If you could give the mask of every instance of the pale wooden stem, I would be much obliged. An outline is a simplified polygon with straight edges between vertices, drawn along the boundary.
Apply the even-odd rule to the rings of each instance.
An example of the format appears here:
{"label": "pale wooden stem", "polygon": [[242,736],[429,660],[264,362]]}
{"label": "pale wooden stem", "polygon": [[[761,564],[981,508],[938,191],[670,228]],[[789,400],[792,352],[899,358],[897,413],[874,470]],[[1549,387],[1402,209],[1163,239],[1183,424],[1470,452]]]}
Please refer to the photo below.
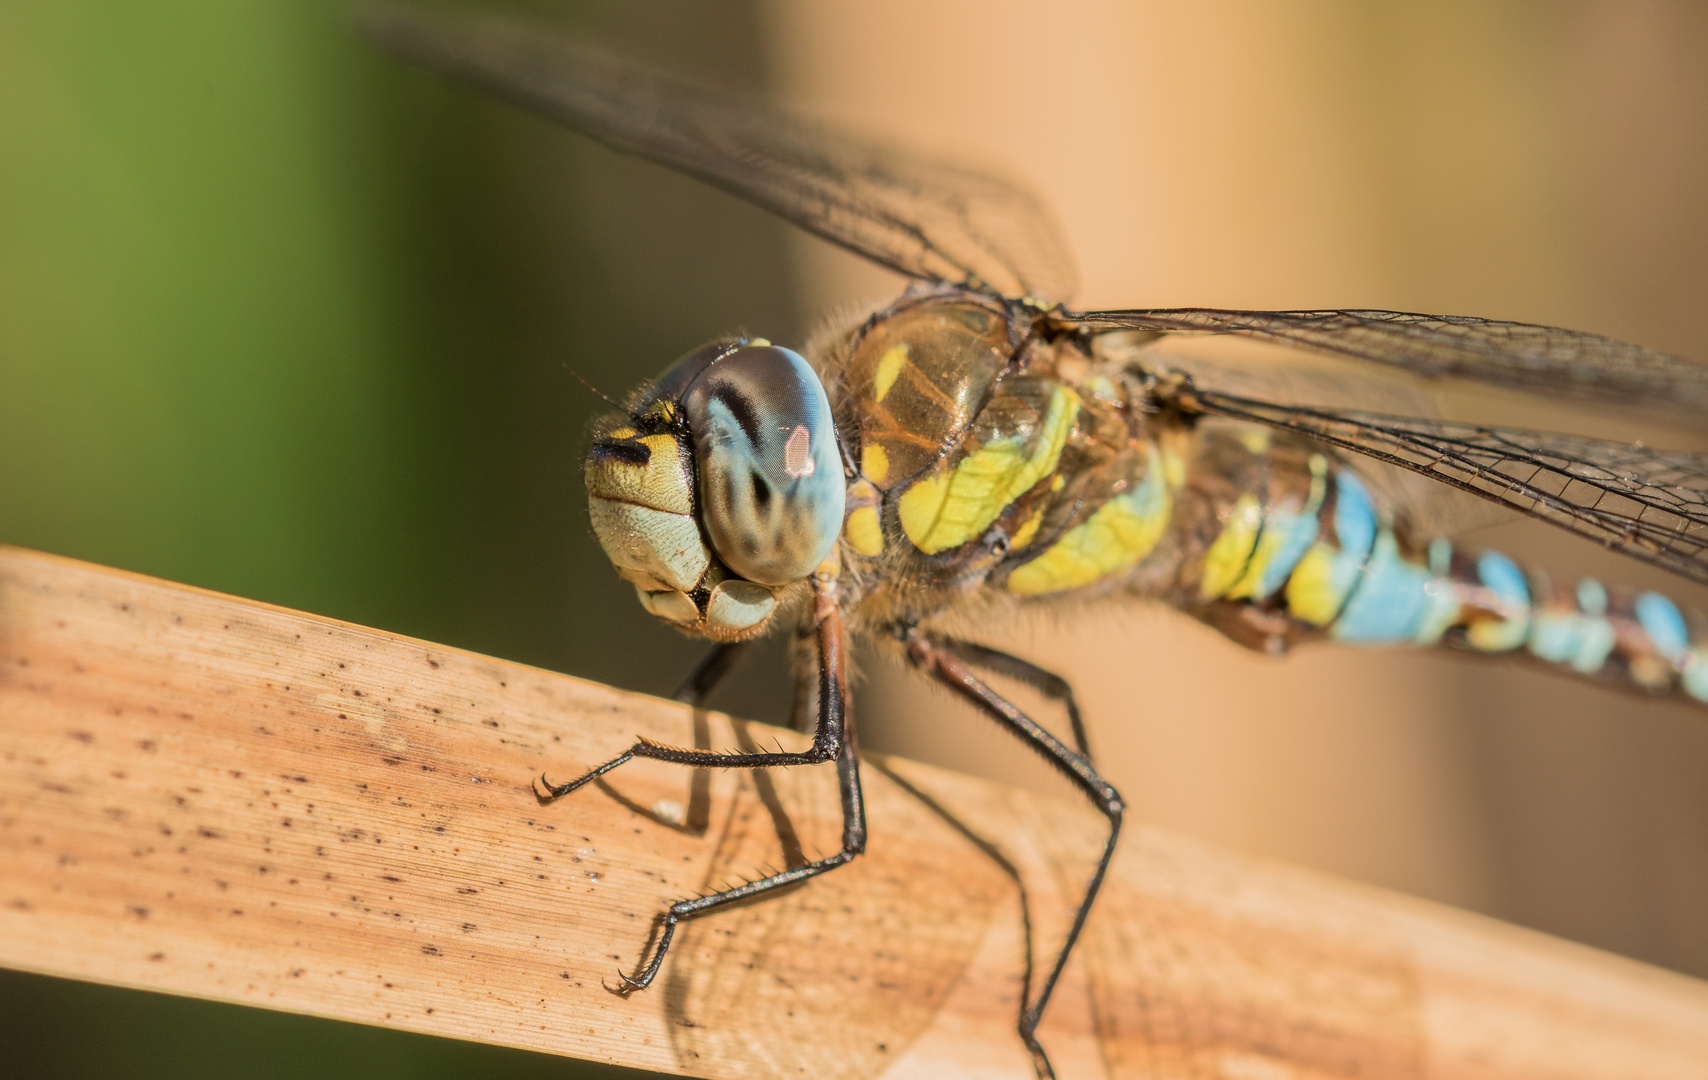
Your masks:
{"label": "pale wooden stem", "polygon": [[[529,792],[535,774],[568,777],[628,746],[634,736],[724,748],[798,737],[555,674],[290,611],[16,549],[0,549],[0,965],[704,1076],[1029,1076],[1015,1031],[1026,911],[1043,958],[1089,868],[1101,823],[1091,811],[903,761],[868,761],[871,854],[790,894],[687,923],[655,988],[624,999],[605,989],[640,956],[653,915],[670,900],[836,848],[839,820],[830,768],[698,775],[641,761],[549,808]],[[1708,985],[1484,919],[1134,828],[1043,1034],[1063,1077],[1699,1077],[1708,1063]]]}

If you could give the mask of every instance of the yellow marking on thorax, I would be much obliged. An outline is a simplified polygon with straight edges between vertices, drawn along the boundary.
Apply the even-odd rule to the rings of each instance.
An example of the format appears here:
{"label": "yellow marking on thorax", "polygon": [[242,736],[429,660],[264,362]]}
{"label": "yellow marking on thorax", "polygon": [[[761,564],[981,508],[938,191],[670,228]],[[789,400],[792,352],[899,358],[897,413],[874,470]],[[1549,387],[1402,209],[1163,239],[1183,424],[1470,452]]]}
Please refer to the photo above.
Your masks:
{"label": "yellow marking on thorax", "polygon": [[884,540],[879,513],[881,495],[868,479],[858,479],[848,487],[846,494],[847,513],[843,532],[845,537],[856,552],[867,557],[875,557],[883,553]]}
{"label": "yellow marking on thorax", "polygon": [[1085,521],[1071,529],[1035,559],[1015,569],[1006,580],[1006,589],[1017,596],[1038,596],[1082,587],[1134,566],[1157,547],[1170,519],[1173,499],[1166,468],[1155,449],[1148,450],[1149,465],[1144,480],[1136,489],[1108,500]]}
{"label": "yellow marking on thorax", "polygon": [[888,479],[889,463],[887,453],[880,444],[870,443],[863,448],[861,458],[861,474],[875,484],[882,484]]}
{"label": "yellow marking on thorax", "polygon": [[1054,470],[1081,406],[1077,394],[1059,385],[1052,390],[1049,406],[1029,457],[1021,439],[994,441],[965,456],[951,471],[940,465],[933,473],[915,482],[901,494],[897,507],[904,532],[920,551],[932,554],[955,547],[977,536],[998,518],[1004,508]]}
{"label": "yellow marking on thorax", "polygon": [[1163,444],[1161,453],[1169,488],[1174,491],[1178,491],[1184,487],[1186,482],[1186,463],[1184,458],[1174,446]]}
{"label": "yellow marking on thorax", "polygon": [[1252,560],[1262,524],[1262,505],[1256,497],[1248,493],[1239,496],[1222,531],[1211,545],[1203,558],[1199,595],[1205,600],[1220,598],[1239,580]]}
{"label": "yellow marking on thorax", "polygon": [[884,545],[882,531],[877,506],[862,506],[850,512],[845,523],[844,534],[856,552],[869,557],[875,557],[882,554]]}
{"label": "yellow marking on thorax", "polygon": [[1086,392],[1095,398],[1112,403],[1120,403],[1122,399],[1119,388],[1113,380],[1106,376],[1099,375],[1089,378],[1084,385]]}
{"label": "yellow marking on thorax", "polygon": [[877,364],[874,379],[874,401],[881,404],[909,359],[909,347],[907,343],[901,343],[892,347],[884,353]]}
{"label": "yellow marking on thorax", "polygon": [[1040,507],[1020,527],[1014,534],[1011,545],[1014,550],[1026,547],[1035,536],[1043,520],[1043,511]]}

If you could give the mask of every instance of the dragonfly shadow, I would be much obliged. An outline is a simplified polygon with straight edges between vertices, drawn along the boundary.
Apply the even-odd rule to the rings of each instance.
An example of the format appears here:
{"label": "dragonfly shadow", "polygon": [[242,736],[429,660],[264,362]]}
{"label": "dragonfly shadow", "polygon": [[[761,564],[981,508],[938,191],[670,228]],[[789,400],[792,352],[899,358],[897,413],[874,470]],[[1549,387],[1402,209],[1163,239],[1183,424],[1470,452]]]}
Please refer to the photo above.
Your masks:
{"label": "dragonfly shadow", "polygon": [[1030,1006],[1035,962],[1033,943],[1033,925],[1030,897],[1020,868],[996,845],[976,832],[934,797],[891,768],[886,760],[879,758],[867,758],[864,763],[883,775],[913,799],[974,846],[1012,882],[1018,896],[1022,939],[1025,944],[1023,958],[1022,985],[1025,989],[1020,1004],[1020,1013]]}
{"label": "dragonfly shadow", "polygon": [[[876,771],[867,790],[869,814],[892,840],[835,872],[682,923],[662,977],[666,1020],[675,1054],[682,1067],[698,1072],[738,1065],[743,1076],[866,1078],[882,1075],[925,1033],[989,936],[994,913],[1009,904],[1018,870],[987,841],[971,832],[937,801],[868,757]],[[711,857],[699,889],[710,892],[780,869],[804,865],[836,844],[841,815],[834,778],[826,769],[775,769],[743,773],[726,812],[720,804],[712,825]],[[758,728],[735,721],[736,741],[743,752],[759,751]],[[943,850],[969,843],[991,861],[943,857]],[[900,842],[906,833],[914,833],[917,845]]]}
{"label": "dragonfly shadow", "polygon": [[[688,797],[685,805],[679,808],[670,806],[661,800],[650,807],[644,806],[623,793],[602,776],[593,782],[601,792],[631,812],[655,824],[681,834],[696,837],[703,837],[709,828],[711,775],[707,769],[691,769],[688,781]],[[708,710],[695,708],[692,717],[693,736],[692,747],[697,750],[711,750],[709,715]]]}
{"label": "dragonfly shadow", "polygon": [[[755,792],[769,816],[782,854],[784,869],[793,870],[805,865],[809,861],[804,852],[799,834],[782,801],[770,770],[753,770],[750,776]],[[731,720],[739,750],[744,753],[757,753],[767,749],[781,750],[781,747],[763,747],[752,737],[752,723],[744,720]]]}

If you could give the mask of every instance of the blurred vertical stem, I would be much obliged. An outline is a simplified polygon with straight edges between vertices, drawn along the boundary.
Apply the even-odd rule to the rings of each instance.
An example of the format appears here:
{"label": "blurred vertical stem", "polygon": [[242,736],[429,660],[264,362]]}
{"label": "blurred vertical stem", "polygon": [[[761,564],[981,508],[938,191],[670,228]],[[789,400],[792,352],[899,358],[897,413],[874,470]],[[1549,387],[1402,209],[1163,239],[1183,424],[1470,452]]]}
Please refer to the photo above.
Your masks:
{"label": "blurred vertical stem", "polygon": [[[498,104],[372,55],[355,36],[349,4],[338,0],[155,0],[17,0],[0,5],[0,539],[349,619],[650,691],[669,689],[697,651],[644,614],[598,553],[581,510],[578,451],[588,417],[605,407],[569,369],[617,397],[701,340],[742,325],[785,341],[798,332],[781,224],[691,181],[616,156]],[[756,15],[748,3],[706,7],[649,0],[619,5],[534,4],[538,15],[655,62],[749,89],[763,89],[766,69]],[[167,1056],[80,1043],[74,1032],[125,1029],[111,990],[64,987],[64,1023],[0,1032],[0,1055],[47,1075],[219,1072],[192,1049],[222,1044],[223,1019],[202,1005],[137,1006],[188,1026]],[[322,1057],[278,1054],[257,1075],[319,1074]],[[42,998],[29,978],[0,974],[0,1002]],[[297,1019],[244,1017],[242,1025],[301,1024]],[[517,1075],[490,1058],[475,1073]],[[418,1056],[394,1074],[426,1075]]]}

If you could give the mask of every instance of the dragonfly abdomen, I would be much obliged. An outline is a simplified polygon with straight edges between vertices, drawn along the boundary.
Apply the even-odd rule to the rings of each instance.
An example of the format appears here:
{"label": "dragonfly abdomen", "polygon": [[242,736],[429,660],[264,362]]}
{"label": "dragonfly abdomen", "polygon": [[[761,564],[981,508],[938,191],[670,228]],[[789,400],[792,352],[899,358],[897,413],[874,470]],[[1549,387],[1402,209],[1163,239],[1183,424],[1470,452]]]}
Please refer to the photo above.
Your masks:
{"label": "dragonfly abdomen", "polygon": [[1181,605],[1241,643],[1277,653],[1297,641],[1319,638],[1350,644],[1444,646],[1493,655],[1524,656],[1564,671],[1657,694],[1678,693],[1708,705],[1708,622],[1659,593],[1609,589],[1590,578],[1569,589],[1555,586],[1545,573],[1525,570],[1499,551],[1461,552],[1446,537],[1415,546],[1354,472],[1317,454],[1308,459],[1312,480],[1307,501],[1259,499],[1246,492],[1221,512],[1222,528],[1199,560],[1195,600]]}
{"label": "dragonfly abdomen", "polygon": [[1708,705],[1708,622],[1658,592],[1608,588],[1594,578],[1584,578],[1571,587],[1556,586],[1545,572],[1523,570],[1499,552],[1485,551],[1471,557],[1452,555],[1439,587],[1456,598],[1464,614],[1440,637],[1443,644],[1482,652],[1523,654],[1564,672],[1620,684],[1656,695],[1678,694]]}

